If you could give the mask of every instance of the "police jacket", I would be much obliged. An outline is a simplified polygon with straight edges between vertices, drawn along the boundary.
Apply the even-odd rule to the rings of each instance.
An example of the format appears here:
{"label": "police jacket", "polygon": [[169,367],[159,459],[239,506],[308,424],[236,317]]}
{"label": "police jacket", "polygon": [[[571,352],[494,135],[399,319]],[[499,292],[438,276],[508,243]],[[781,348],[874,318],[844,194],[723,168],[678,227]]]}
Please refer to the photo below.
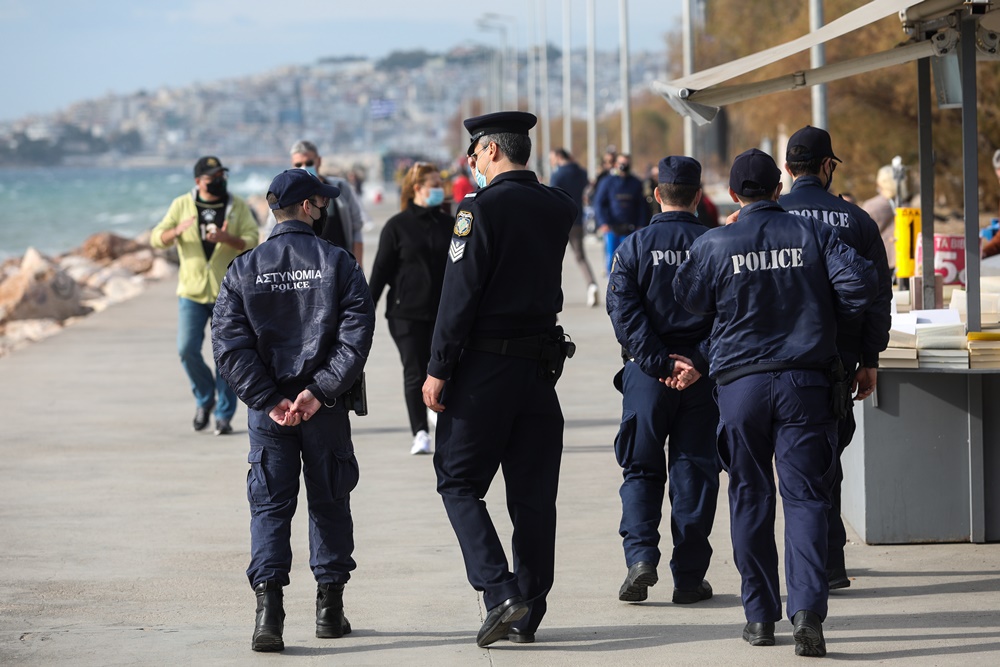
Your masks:
{"label": "police jacket", "polygon": [[212,342],[216,366],[234,391],[252,410],[270,410],[284,397],[293,399],[307,386],[319,400],[329,403],[348,390],[363,370],[372,342],[374,326],[374,307],[361,269],[348,252],[316,237],[310,225],[291,219],[276,225],[269,238],[255,249],[236,258],[229,267],[213,311]]}
{"label": "police jacket", "polygon": [[563,303],[561,284],[563,256],[577,208],[566,192],[540,184],[532,171],[518,170],[497,174],[488,186],[460,201],[448,254],[449,258],[433,338],[428,374],[438,379],[449,379],[458,361],[465,342],[470,338],[514,338],[541,334],[553,328]]}
{"label": "police jacket", "polygon": [[827,369],[836,355],[836,318],[860,315],[871,303],[877,290],[877,276],[870,262],[858,256],[854,250],[839,240],[834,229],[813,219],[786,213],[775,201],[758,201],[744,207],[735,223],[708,231],[692,244],[689,259],[678,270],[672,283],[677,300],[692,313],[716,316],[710,342],[710,375],[723,385],[747,374],[784,369]]}
{"label": "police jacket", "polygon": [[587,171],[575,162],[567,162],[556,169],[551,175],[551,186],[564,190],[578,207],[578,214],[573,224],[583,225],[583,196],[588,183]]}
{"label": "police jacket", "polygon": [[389,286],[386,310],[387,317],[426,321],[434,321],[438,309],[454,219],[437,208],[426,208],[411,202],[407,209],[391,217],[383,228],[369,283],[373,300],[377,303],[385,286]]}
{"label": "police jacket", "polygon": [[891,321],[891,276],[884,244],[877,224],[863,209],[828,192],[818,176],[809,175],[796,178],[789,193],[779,198],[779,204],[789,212],[813,218],[834,227],[842,240],[860,255],[872,263],[877,273],[878,286],[871,305],[860,317],[838,320],[837,346],[839,351],[860,358],[862,366],[877,368],[879,354],[888,344]]}
{"label": "police jacket", "polygon": [[683,308],[675,298],[671,283],[678,268],[686,259],[690,247],[695,240],[708,231],[693,214],[681,211],[660,212],[652,218],[650,226],[626,237],[615,253],[606,296],[606,305],[617,339],[635,363],[648,375],[658,378],[668,377],[673,369],[673,361],[668,355],[678,352],[677,347],[694,348],[708,337],[713,319],[710,315],[695,315]]}
{"label": "police jacket", "polygon": [[642,181],[630,174],[620,175],[611,174],[601,180],[597,187],[593,205],[598,226],[608,226],[615,234],[627,234],[634,230],[645,226],[649,219],[649,211],[644,197]]}

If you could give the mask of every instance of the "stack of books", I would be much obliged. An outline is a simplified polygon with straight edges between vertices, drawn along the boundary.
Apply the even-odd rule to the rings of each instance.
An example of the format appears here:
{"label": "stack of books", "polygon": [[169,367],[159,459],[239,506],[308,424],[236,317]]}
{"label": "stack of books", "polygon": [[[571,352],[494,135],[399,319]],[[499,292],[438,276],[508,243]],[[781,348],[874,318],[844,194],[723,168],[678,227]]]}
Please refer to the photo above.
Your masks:
{"label": "stack of books", "polygon": [[[892,318],[892,325],[890,329],[888,347],[879,354],[879,365],[883,368],[918,368],[915,329],[915,319],[901,314],[897,311]],[[893,295],[906,294],[906,307],[909,311],[908,292],[897,292]]]}
{"label": "stack of books", "polygon": [[[981,293],[981,324],[984,329],[991,329],[1000,328],[1000,293],[985,292]],[[955,289],[952,293],[950,309],[958,311],[962,323],[967,321],[967,291],[960,289]]]}
{"label": "stack of books", "polygon": [[918,354],[919,368],[940,369],[969,369],[968,341],[966,337],[965,324],[961,323],[922,323],[918,322],[915,327],[916,347]]}
{"label": "stack of books", "polygon": [[919,367],[917,349],[912,347],[890,347],[889,347],[879,354],[879,366],[882,368],[912,368],[914,369]]}
{"label": "stack of books", "polygon": [[911,306],[910,291],[898,291],[894,290],[892,296],[893,296],[894,312],[901,313],[910,312]]}
{"label": "stack of books", "polygon": [[967,337],[967,346],[969,354],[969,369],[1000,369],[1000,332],[970,332]]}

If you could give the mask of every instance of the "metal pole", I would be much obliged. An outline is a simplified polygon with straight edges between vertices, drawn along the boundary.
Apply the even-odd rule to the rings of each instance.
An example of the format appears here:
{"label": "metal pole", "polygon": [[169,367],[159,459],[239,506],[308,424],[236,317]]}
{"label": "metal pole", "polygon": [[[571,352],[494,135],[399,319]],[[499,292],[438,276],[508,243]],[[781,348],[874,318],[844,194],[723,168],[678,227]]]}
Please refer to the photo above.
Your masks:
{"label": "metal pole", "polygon": [[597,152],[596,105],[596,67],[595,56],[596,34],[596,10],[595,6],[596,0],[588,0],[587,5],[587,126],[588,148],[587,165],[588,173],[593,179],[597,173]]}
{"label": "metal pole", "polygon": [[[682,70],[684,77],[693,74],[694,51],[693,42],[693,9],[692,5],[695,0],[683,0],[682,9]],[[684,155],[695,157],[694,139],[695,127],[694,120],[689,116],[683,116],[683,131]]]}
{"label": "metal pole", "polygon": [[619,35],[620,87],[622,104],[621,117],[621,133],[622,153],[630,155],[632,151],[631,146],[631,115],[630,92],[629,61],[628,18],[627,0],[619,0],[620,36]]}
{"label": "metal pole", "polygon": [[962,89],[962,127],[965,237],[966,253],[967,321],[968,331],[981,331],[980,262],[978,247],[979,231],[977,129],[976,39],[977,17],[967,13],[961,20],[960,31],[960,54]]}
{"label": "metal pole", "polygon": [[[812,109],[812,123],[814,127],[828,129],[827,104],[827,84],[820,84],[812,87],[811,93]],[[811,33],[818,30],[824,25],[823,0],[810,0],[809,7],[810,29]],[[811,47],[810,52],[811,69],[815,69],[825,65],[825,44],[821,43]]]}
{"label": "metal pole", "polygon": [[932,137],[931,82],[931,70],[929,58],[921,58],[917,62],[918,106],[918,131],[921,214],[922,222],[921,241],[923,250],[922,269],[923,299],[924,308],[933,307],[936,301],[933,234],[934,230],[934,159]]}
{"label": "metal pole", "polygon": [[571,84],[572,69],[571,42],[571,0],[564,0],[563,5],[562,38],[562,67],[563,87],[562,91],[563,141],[563,146],[567,151],[572,152],[572,107]]}
{"label": "metal pole", "polygon": [[539,23],[541,63],[540,67],[541,75],[541,126],[542,148],[538,155],[544,180],[548,181],[550,175],[551,167],[548,157],[551,147],[550,118],[548,56],[547,13],[547,4],[545,0],[540,0],[537,4],[539,12]]}
{"label": "metal pole", "polygon": [[[533,11],[528,13],[530,24],[527,41],[527,57],[528,61],[527,86],[527,111],[537,115],[538,111],[537,103],[536,44],[537,23]],[[530,142],[534,148],[528,167],[537,172],[538,134],[537,125],[529,131]],[[534,0],[529,0],[529,4],[533,4]]]}

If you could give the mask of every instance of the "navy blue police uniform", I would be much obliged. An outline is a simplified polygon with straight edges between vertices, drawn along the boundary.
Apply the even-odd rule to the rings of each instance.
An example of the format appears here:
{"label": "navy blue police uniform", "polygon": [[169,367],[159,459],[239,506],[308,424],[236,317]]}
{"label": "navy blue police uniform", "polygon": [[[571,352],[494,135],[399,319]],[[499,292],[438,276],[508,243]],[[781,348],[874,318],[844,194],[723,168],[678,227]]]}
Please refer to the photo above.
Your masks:
{"label": "navy blue police uniform", "polygon": [[[615,456],[624,473],[621,487],[622,515],[620,529],[627,567],[646,562],[655,569],[660,560],[659,533],[665,486],[668,480],[673,550],[670,565],[676,590],[695,593],[702,584],[713,552],[709,541],[717,504],[720,466],[716,446],[718,411],[713,395],[714,383],[708,376],[708,367],[699,347],[709,336],[713,319],[710,315],[693,315],[677,303],[670,283],[693,242],[707,231],[693,212],[669,211],[655,214],[649,226],[627,237],[617,249],[605,299],[615,333],[627,359],[614,384],[622,390],[622,422],[615,441]],[[701,166],[692,158],[672,156],[660,161],[658,182],[700,187]],[[674,363],[671,353],[690,358],[703,377],[683,391],[667,387],[660,379],[670,377]],[[627,580],[619,595],[623,601],[640,601],[646,598],[645,588]],[[669,447],[665,456],[664,446],[669,435]]]}
{"label": "navy blue police uniform", "polygon": [[[563,191],[542,185],[532,171],[516,170],[496,174],[488,185],[459,202],[432,346],[428,375],[446,381],[440,402],[447,407],[438,418],[434,463],[439,491],[462,550],[468,578],[475,590],[482,591],[486,609],[514,609],[522,642],[532,637],[546,611],[546,596],[553,583],[557,490],[564,422],[555,387],[552,353],[561,331],[555,324],[563,303],[561,277],[563,256],[577,208]],[[512,521],[513,573],[483,499],[499,467],[503,469],[508,511]],[[527,134],[536,117],[522,112],[502,112],[464,121],[473,138],[470,156],[482,137],[500,133]],[[480,646],[496,640],[480,633]]]}
{"label": "navy blue police uniform", "polygon": [[[836,229],[841,240],[874,265],[878,280],[878,290],[870,307],[859,317],[838,319],[836,345],[846,371],[852,378],[859,367],[878,368],[879,354],[888,344],[891,321],[891,303],[892,297],[891,272],[878,225],[863,209],[829,192],[829,182],[824,183],[819,175],[805,174],[796,178],[789,193],[781,196],[778,203],[788,212],[818,220]],[[841,488],[843,473],[840,456],[851,441],[857,427],[852,408],[838,423],[838,452],[829,518],[827,571],[839,587],[849,586],[850,580],[846,578],[844,548],[846,541],[846,531],[841,514]],[[808,126],[792,135],[788,143],[786,161],[807,162],[816,158],[839,160],[833,153],[829,134],[820,128]]]}
{"label": "navy blue police uniform", "polygon": [[600,181],[596,189],[593,204],[597,225],[608,227],[605,237],[606,270],[610,274],[614,253],[624,238],[635,230],[646,226],[649,220],[649,212],[644,195],[642,182],[630,173],[616,175],[612,173]]}
{"label": "navy blue police uniform", "polygon": [[[794,619],[799,611],[824,619],[827,613],[826,543],[827,521],[836,450],[836,424],[831,403],[830,367],[836,356],[836,318],[857,315],[868,307],[877,288],[874,268],[838,239],[832,227],[805,217],[788,214],[775,201],[759,200],[743,207],[736,223],[708,231],[692,245],[688,261],[679,268],[672,284],[678,301],[691,312],[716,317],[710,341],[710,373],[717,383],[720,413],[719,452],[730,479],[729,492],[734,559],[742,579],[742,599],[748,624],[772,624],[782,617],[774,535],[775,491],[772,457],[776,463],[785,518],[785,555],[788,617]],[[736,158],[730,176],[730,188],[746,198],[766,196],[778,187],[780,174],[771,157],[753,148]]]}
{"label": "navy blue police uniform", "polygon": [[[278,223],[265,243],[233,260],[223,282],[213,315],[212,339],[215,359],[225,378],[249,408],[250,462],[247,484],[251,515],[251,560],[247,573],[252,586],[271,581],[287,586],[291,563],[290,528],[298,497],[300,468],[304,474],[309,510],[310,566],[318,584],[344,584],[355,567],[350,495],[359,478],[347,410],[340,397],[351,388],[362,372],[370,350],[374,328],[374,306],[361,269],[351,254],[316,236],[311,226],[296,219]],[[268,414],[284,397],[293,400],[307,387],[323,404],[317,413],[297,426],[280,426]]]}

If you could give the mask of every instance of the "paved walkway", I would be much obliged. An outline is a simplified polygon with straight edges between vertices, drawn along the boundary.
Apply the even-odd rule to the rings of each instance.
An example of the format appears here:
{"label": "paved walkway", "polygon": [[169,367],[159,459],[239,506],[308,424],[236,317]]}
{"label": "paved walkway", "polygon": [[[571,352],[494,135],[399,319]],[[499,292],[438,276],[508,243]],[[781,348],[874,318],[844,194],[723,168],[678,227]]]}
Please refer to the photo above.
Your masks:
{"label": "paved walkway", "polygon": [[[296,559],[286,597],[285,653],[256,655],[249,650],[255,601],[244,574],[248,558],[245,408],[237,412],[237,432],[229,438],[191,432],[192,401],[175,352],[176,311],[172,283],[153,284],[141,297],[86,319],[57,335],[0,361],[0,665],[177,665],[314,664],[365,665],[756,665],[797,664],[788,623],[781,624],[776,648],[751,648],[739,639],[742,622],[738,576],[732,563],[724,490],[713,535],[716,555],[708,575],[717,595],[694,607],[672,605],[668,571],[645,604],[627,605],[616,600],[625,569],[618,535],[620,473],[611,450],[621,404],[609,381],[620,361],[606,313],[584,306],[585,288],[576,265],[568,258],[565,273],[566,308],[561,320],[580,347],[559,385],[566,421],[566,444],[560,488],[557,575],[546,618],[534,645],[496,644],[486,651],[473,643],[484,610],[465,578],[460,552],[435,489],[430,457],[411,457],[398,356],[381,315],[368,371],[370,415],[352,422],[362,477],[354,498],[358,567],[345,595],[354,634],[336,641],[313,637],[314,585],[308,566],[304,500],[293,530]],[[853,535],[847,551],[852,588],[833,593],[826,630],[831,660],[931,665],[1000,664],[1000,545],[864,546]],[[488,498],[501,532],[509,533],[500,483]],[[369,234],[367,265],[373,260],[377,229]],[[600,270],[599,248],[589,247],[594,268]],[[384,206],[375,215],[382,220],[393,211]]]}

